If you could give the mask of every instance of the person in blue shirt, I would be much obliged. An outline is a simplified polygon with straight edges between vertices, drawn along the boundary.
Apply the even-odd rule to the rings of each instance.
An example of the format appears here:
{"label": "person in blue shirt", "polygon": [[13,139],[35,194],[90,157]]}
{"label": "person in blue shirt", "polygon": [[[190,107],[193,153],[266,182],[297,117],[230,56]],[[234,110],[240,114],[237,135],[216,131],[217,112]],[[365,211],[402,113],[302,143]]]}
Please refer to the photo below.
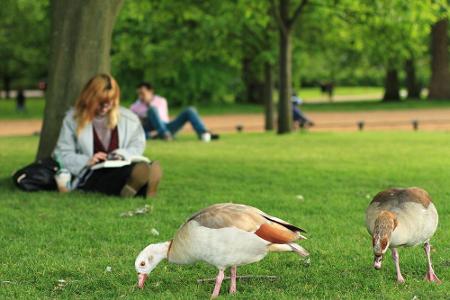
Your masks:
{"label": "person in blue shirt", "polygon": [[293,92],[293,94],[291,98],[292,104],[293,118],[294,124],[298,126],[300,128],[305,128],[314,126],[314,122],[307,118],[305,114],[301,111],[300,107],[303,103],[303,100],[298,96],[296,92]]}

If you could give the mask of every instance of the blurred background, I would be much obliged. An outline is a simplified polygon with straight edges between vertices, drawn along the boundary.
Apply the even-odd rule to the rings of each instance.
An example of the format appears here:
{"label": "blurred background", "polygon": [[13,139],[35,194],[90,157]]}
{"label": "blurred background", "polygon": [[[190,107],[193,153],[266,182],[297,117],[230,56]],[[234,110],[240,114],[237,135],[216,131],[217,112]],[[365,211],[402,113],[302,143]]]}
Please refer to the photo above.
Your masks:
{"label": "blurred background", "polygon": [[[126,106],[136,99],[135,88],[138,83],[145,80],[154,84],[157,93],[167,98],[174,114],[181,106],[196,105],[202,113],[208,116],[245,114],[249,118],[207,119],[219,131],[233,130],[240,124],[247,130],[274,129],[280,108],[274,108],[280,97],[291,98],[279,92],[295,93],[304,101],[303,110],[316,120],[314,130],[331,130],[358,129],[357,122],[379,122],[371,128],[402,127],[412,128],[415,119],[435,122],[430,128],[450,128],[450,114],[441,108],[450,107],[450,87],[448,37],[448,1],[398,0],[357,1],[347,0],[275,1],[239,0],[219,1],[175,0],[156,1],[149,0],[125,0],[114,22],[110,52],[111,72],[118,80],[122,90],[122,101]],[[49,0],[3,0],[0,12],[0,72],[1,84],[0,119],[28,119],[27,131],[20,131],[19,124],[2,123],[3,134],[38,132],[43,114],[51,53],[51,16],[52,8]],[[439,112],[398,115],[386,120],[384,116],[355,115],[355,111],[433,109]],[[290,70],[289,92],[282,80],[286,68]],[[289,28],[287,43],[283,43],[283,21]],[[354,112],[349,115],[323,115],[322,112]],[[18,95],[22,90],[25,101],[22,108]],[[290,58],[283,61],[283,55],[289,52]],[[287,19],[283,20],[283,11],[287,11]],[[257,117],[265,112],[267,118]]]}

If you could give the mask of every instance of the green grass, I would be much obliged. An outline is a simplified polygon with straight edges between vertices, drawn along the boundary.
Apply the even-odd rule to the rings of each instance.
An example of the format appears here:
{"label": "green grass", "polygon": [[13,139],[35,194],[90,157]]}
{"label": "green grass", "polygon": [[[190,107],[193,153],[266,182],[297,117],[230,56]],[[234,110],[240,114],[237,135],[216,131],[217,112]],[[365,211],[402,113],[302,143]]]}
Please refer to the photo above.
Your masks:
{"label": "green grass", "polygon": [[[9,178],[13,170],[33,160],[38,138],[0,138],[0,230],[0,298],[19,298],[24,299],[47,298],[112,299],[208,299],[214,283],[197,284],[196,279],[216,276],[215,268],[202,263],[185,266],[162,263],[152,273],[144,290],[135,289],[134,259],[138,252],[149,243],[170,239],[180,224],[192,213],[210,204],[229,201],[254,205],[267,212],[305,228],[309,239],[301,244],[312,253],[309,267],[293,253],[270,254],[260,262],[238,268],[238,274],[269,275],[279,276],[276,281],[257,279],[238,282],[238,294],[234,297],[227,296],[228,282],[221,288],[225,299],[412,299],[415,295],[420,299],[450,299],[450,172],[449,134],[445,133],[299,133],[281,137],[270,134],[242,134],[226,135],[218,142],[204,144],[187,135],[172,143],[148,142],[147,156],[161,161],[165,174],[156,200],[131,199],[127,200],[92,194],[23,193],[13,189]],[[400,261],[407,284],[396,285],[394,266],[389,256],[385,260],[382,271],[372,269],[371,240],[364,227],[364,211],[371,197],[387,187],[421,186],[431,193],[440,214],[440,225],[432,241],[435,248],[433,258],[436,272],[444,282],[440,285],[428,284],[422,280],[426,270],[426,260],[421,247],[400,250]],[[148,202],[154,207],[150,214],[127,218],[119,217],[121,212],[141,207]],[[153,227],[160,231],[160,237],[149,234]],[[59,278],[67,281],[63,288],[57,287]],[[112,266],[112,272],[104,271],[107,266]],[[302,194],[304,201],[297,199]]]}
{"label": "green grass", "polygon": [[[334,89],[334,96],[340,96],[344,95],[349,96],[361,95],[374,94],[382,94],[384,88],[380,87],[366,87],[362,86],[356,87],[341,87],[339,86]],[[307,87],[305,88],[295,89],[301,97],[306,99],[311,98],[316,98],[320,97],[327,98],[327,94],[322,94],[319,87]]]}
{"label": "green grass", "polygon": [[15,100],[11,99],[8,100],[0,98],[0,120],[5,119],[38,119],[42,118],[45,103],[44,99],[39,98],[33,99],[28,99],[26,103],[26,111],[20,112],[16,110]]}
{"label": "green grass", "polygon": [[[388,103],[384,103],[375,98],[373,99],[357,100],[353,99],[348,101],[344,100],[339,100],[332,103],[324,101],[318,102],[315,100],[307,100],[303,106],[306,111],[322,112],[337,111],[356,111],[379,110],[427,109],[430,108],[450,108],[450,101],[405,100],[400,102]],[[5,119],[38,119],[42,118],[45,103],[43,99],[38,98],[27,100],[27,111],[23,112],[16,111],[14,99],[9,100],[0,99],[0,120]],[[239,114],[262,114],[264,109],[262,105],[248,104],[222,103],[208,104],[196,105],[201,115],[216,115]],[[368,95],[381,94],[383,88],[377,87],[337,87],[335,91],[336,96],[346,95],[352,97],[360,95],[364,97]],[[321,96],[327,98],[321,94],[319,88],[303,88],[300,90],[300,97],[308,99],[313,99]],[[173,117],[186,107],[171,107],[170,112]],[[128,100],[124,100],[121,105],[129,107],[133,101]],[[273,99],[277,99],[276,92]]]}
{"label": "green grass", "polygon": [[[450,101],[405,100],[400,102],[386,103],[374,99],[374,100],[339,102],[329,103],[325,102],[321,103],[305,103],[303,107],[305,111],[322,112],[335,112],[389,110],[423,109],[444,108],[450,108]],[[27,102],[27,111],[23,112],[17,112],[13,101],[0,100],[0,120],[21,119],[41,119],[44,109],[44,103],[43,99],[32,99]],[[239,114],[259,114],[263,113],[263,106],[251,104],[238,104],[225,103],[221,104],[215,104],[196,106],[201,115],[216,115]],[[177,115],[184,107],[175,107],[170,110],[172,116]],[[125,102],[122,105],[129,107],[129,102]]]}
{"label": "green grass", "polygon": [[448,100],[444,101],[440,100],[428,101],[430,100],[405,100],[398,102],[383,102],[379,100],[368,100],[364,101],[350,101],[346,102],[324,103],[304,103],[304,109],[308,111],[323,112],[347,112],[370,111],[404,110],[417,109],[429,109],[450,108],[450,101]]}

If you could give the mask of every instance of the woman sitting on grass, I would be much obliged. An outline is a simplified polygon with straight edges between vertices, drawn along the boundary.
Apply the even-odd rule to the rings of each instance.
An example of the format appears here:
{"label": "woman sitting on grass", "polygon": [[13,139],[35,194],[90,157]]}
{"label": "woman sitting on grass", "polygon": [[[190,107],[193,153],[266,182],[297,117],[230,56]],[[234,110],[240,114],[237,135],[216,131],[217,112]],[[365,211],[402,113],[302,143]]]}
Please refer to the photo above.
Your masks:
{"label": "woman sitting on grass", "polygon": [[120,98],[120,88],[112,76],[105,74],[100,74],[95,76],[87,82],[75,104],[75,107],[68,112],[64,120],[54,154],[63,169],[67,169],[75,178],[72,187],[86,191],[98,192],[110,195],[116,195],[124,197],[132,197],[136,195],[153,196],[156,192],[162,173],[158,162],[149,163],[145,162],[132,163],[121,167],[93,169],[91,167],[106,160],[129,160],[131,156],[142,155],[146,145],[144,131],[138,118],[129,110],[119,106]]}

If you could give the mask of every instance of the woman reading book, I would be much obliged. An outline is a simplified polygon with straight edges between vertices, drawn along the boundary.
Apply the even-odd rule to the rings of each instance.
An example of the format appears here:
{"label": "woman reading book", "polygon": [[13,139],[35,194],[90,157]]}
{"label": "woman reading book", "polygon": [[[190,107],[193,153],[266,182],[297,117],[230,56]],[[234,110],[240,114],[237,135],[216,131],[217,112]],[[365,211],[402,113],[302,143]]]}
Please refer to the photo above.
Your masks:
{"label": "woman reading book", "polygon": [[[68,170],[74,178],[71,188],[125,197],[132,197],[136,195],[149,196],[155,195],[162,173],[159,163],[155,162],[150,163],[143,156],[140,162],[136,157],[142,156],[146,145],[144,131],[138,118],[129,110],[120,106],[120,89],[113,76],[106,74],[99,74],[90,79],[84,87],[73,108],[67,113],[62,126],[54,155],[64,169]],[[129,163],[113,164],[105,164],[111,160],[129,161]]]}

